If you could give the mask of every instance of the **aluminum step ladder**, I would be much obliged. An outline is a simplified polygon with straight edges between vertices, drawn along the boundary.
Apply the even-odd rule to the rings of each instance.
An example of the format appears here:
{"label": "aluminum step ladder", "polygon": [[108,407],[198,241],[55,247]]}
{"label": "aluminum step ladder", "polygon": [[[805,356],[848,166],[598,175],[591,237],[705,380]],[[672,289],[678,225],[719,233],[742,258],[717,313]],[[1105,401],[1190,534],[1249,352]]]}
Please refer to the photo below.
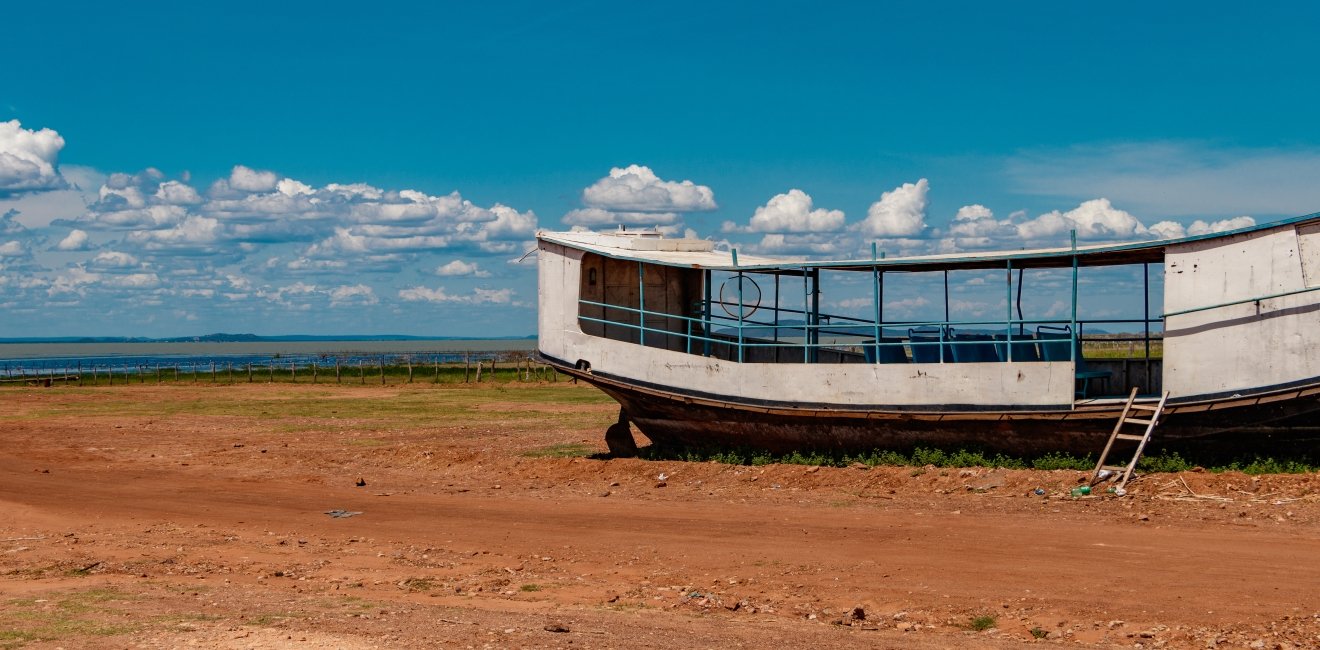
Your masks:
{"label": "aluminum step ladder", "polygon": [[[1131,478],[1137,464],[1155,428],[1160,422],[1169,393],[1164,392],[1158,403],[1154,405],[1135,403],[1138,387],[1133,387],[1122,413],[1098,461],[1091,478],[1092,485],[1117,475],[1118,479],[1114,492],[1120,496],[1125,495],[1125,486]],[[1129,462],[1122,466],[1105,464],[1116,440],[1137,441],[1138,445]],[[1124,425],[1144,425],[1144,431],[1140,434],[1122,433]],[[1149,417],[1132,417],[1133,411],[1141,411],[1149,413]],[[1102,472],[1112,472],[1113,474],[1106,474],[1101,478]]]}

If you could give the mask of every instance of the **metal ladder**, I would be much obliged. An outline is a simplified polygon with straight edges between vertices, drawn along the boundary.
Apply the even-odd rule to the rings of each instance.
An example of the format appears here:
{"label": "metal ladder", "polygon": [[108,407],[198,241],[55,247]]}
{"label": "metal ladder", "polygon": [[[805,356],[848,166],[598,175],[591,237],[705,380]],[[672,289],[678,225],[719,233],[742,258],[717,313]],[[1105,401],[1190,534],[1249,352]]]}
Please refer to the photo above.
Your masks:
{"label": "metal ladder", "polygon": [[[1115,487],[1115,493],[1121,496],[1125,493],[1125,485],[1131,478],[1135,468],[1154,429],[1160,422],[1169,393],[1165,391],[1156,405],[1140,404],[1135,403],[1138,387],[1133,387],[1122,413],[1098,461],[1091,478],[1092,486],[1100,481],[1101,472],[1115,472],[1119,479]],[[1124,466],[1105,464],[1116,440],[1138,441],[1138,445],[1130,461]],[[1141,435],[1120,433],[1125,424],[1145,425],[1144,431]],[[1149,418],[1130,417],[1133,410],[1149,412]]]}

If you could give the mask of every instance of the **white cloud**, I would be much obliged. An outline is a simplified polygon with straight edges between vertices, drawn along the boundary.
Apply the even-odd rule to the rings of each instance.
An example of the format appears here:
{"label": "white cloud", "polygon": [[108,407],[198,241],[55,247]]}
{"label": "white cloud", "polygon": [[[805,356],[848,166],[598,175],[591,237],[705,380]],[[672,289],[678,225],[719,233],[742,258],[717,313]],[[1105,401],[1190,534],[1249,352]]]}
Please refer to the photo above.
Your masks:
{"label": "white cloud", "polygon": [[490,277],[490,273],[480,269],[478,264],[465,262],[461,260],[456,259],[438,267],[435,271],[436,276],[449,277],[468,276],[480,278],[485,278]]}
{"label": "white cloud", "polygon": [[16,257],[26,255],[27,251],[23,243],[17,240],[11,240],[0,245],[0,257]]}
{"label": "white cloud", "polygon": [[816,257],[831,257],[836,258],[849,256],[856,247],[856,243],[846,235],[801,233],[797,234],[767,233],[757,242],[749,244],[743,249],[751,253],[769,255],[804,255]]}
{"label": "white cloud", "polygon": [[364,284],[338,286],[330,291],[331,306],[336,306],[348,304],[364,304],[373,305],[378,303],[378,299],[375,294],[373,288]]}
{"label": "white cloud", "polygon": [[411,302],[481,304],[485,303],[498,304],[507,304],[511,303],[514,292],[511,288],[493,289],[474,289],[473,294],[463,295],[450,294],[443,286],[432,289],[424,286],[417,286],[401,290],[397,293],[401,299]]}
{"label": "white cloud", "polygon": [[[833,232],[843,229],[846,214],[839,210],[829,210],[822,208],[814,208],[812,197],[799,189],[791,189],[789,192],[772,197],[766,205],[757,207],[747,227],[738,229],[744,231],[768,233],[808,233]],[[726,222],[725,231],[730,230],[731,224]]]}
{"label": "white cloud", "polygon": [[588,206],[612,211],[637,212],[683,212],[708,211],[717,209],[712,188],[686,180],[679,182],[661,180],[649,167],[634,164],[624,168],[612,168],[608,176],[600,179],[582,192],[583,203]]}
{"label": "white cloud", "polygon": [[190,186],[177,181],[168,181],[160,184],[154,197],[164,204],[175,205],[195,205],[204,201],[198,192]]}
{"label": "white cloud", "polygon": [[96,255],[92,260],[93,264],[100,267],[127,268],[136,266],[141,262],[133,255],[117,251],[105,251]]}
{"label": "white cloud", "polygon": [[62,251],[85,251],[90,249],[88,234],[84,231],[79,229],[73,229],[70,233],[57,244],[56,249]]}
{"label": "white cloud", "polygon": [[46,128],[36,131],[23,128],[17,119],[0,123],[0,197],[25,193],[62,189],[68,185],[56,167],[58,155],[64,144],[64,140],[56,131]]}
{"label": "white cloud", "polygon": [[564,215],[562,222],[571,226],[583,226],[587,227],[617,225],[648,227],[655,226],[676,225],[681,223],[681,215],[673,212],[615,212],[598,208],[574,209]]}
{"label": "white cloud", "polygon": [[869,207],[867,216],[857,227],[865,236],[885,238],[896,237],[910,237],[920,234],[925,228],[925,212],[929,187],[927,179],[923,178],[915,183],[906,183],[899,187],[882,194],[881,198]]}
{"label": "white cloud", "polygon": [[1075,229],[1080,239],[1103,240],[1129,239],[1146,234],[1146,229],[1136,217],[1126,211],[1115,208],[1107,198],[1100,198],[1083,202],[1078,207],[1066,212],[1052,211],[1017,226],[1019,236],[1025,240],[1040,240],[1058,237]]}
{"label": "white cloud", "polygon": [[1149,232],[1161,239],[1175,239],[1187,236],[1194,236],[1210,234],[1249,227],[1256,225],[1255,219],[1249,216],[1241,216],[1233,218],[1209,222],[1200,219],[1185,227],[1180,223],[1172,221],[1163,221],[1155,224],[1149,228]]}
{"label": "white cloud", "polygon": [[201,248],[207,248],[221,241],[223,232],[220,223],[215,219],[193,215],[189,215],[180,222],[164,229],[148,230],[137,230],[128,234],[126,241],[139,244],[150,250],[172,249],[177,250],[195,250]]}
{"label": "white cloud", "polygon": [[255,170],[242,165],[236,165],[232,170],[228,183],[229,188],[251,193],[267,193],[275,190],[279,179],[275,173],[268,171]]}

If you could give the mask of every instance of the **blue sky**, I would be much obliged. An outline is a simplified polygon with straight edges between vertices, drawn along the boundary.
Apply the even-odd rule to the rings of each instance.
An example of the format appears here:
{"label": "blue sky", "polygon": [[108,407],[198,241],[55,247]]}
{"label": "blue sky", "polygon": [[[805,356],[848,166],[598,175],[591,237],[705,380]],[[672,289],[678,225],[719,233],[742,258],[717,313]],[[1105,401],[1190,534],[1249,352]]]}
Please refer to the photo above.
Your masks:
{"label": "blue sky", "polygon": [[0,336],[83,335],[171,336],[210,332],[519,335],[535,332],[535,265],[510,263],[528,249],[534,229],[655,224],[753,251],[822,257],[858,256],[875,240],[894,254],[1060,244],[1075,227],[1085,242],[1177,236],[1320,210],[1320,124],[1315,118],[1319,58],[1310,32],[1320,12],[1309,3],[1036,3],[748,3],[233,3],[222,7],[173,2],[6,7],[9,30],[0,45],[0,309]]}

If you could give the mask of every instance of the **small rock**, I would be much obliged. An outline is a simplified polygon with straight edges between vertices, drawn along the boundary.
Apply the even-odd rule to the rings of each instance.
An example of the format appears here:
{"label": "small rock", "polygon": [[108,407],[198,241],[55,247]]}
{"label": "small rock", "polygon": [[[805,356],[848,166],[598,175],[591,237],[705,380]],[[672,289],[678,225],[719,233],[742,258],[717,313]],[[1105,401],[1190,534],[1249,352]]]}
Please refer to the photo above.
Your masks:
{"label": "small rock", "polygon": [[661,488],[666,487],[667,483],[664,481],[658,481],[655,486],[657,488]]}
{"label": "small rock", "polygon": [[604,491],[598,494],[599,497],[608,497],[611,495],[611,491],[607,490]]}
{"label": "small rock", "polygon": [[544,630],[549,632],[556,633],[567,633],[571,631],[567,626],[560,624],[549,624],[544,627]]}
{"label": "small rock", "polygon": [[362,487],[366,486],[366,483],[364,479],[360,477],[354,484],[358,487]]}
{"label": "small rock", "polygon": [[848,612],[847,617],[853,621],[866,621],[866,612],[862,606],[858,605],[853,608]]}

